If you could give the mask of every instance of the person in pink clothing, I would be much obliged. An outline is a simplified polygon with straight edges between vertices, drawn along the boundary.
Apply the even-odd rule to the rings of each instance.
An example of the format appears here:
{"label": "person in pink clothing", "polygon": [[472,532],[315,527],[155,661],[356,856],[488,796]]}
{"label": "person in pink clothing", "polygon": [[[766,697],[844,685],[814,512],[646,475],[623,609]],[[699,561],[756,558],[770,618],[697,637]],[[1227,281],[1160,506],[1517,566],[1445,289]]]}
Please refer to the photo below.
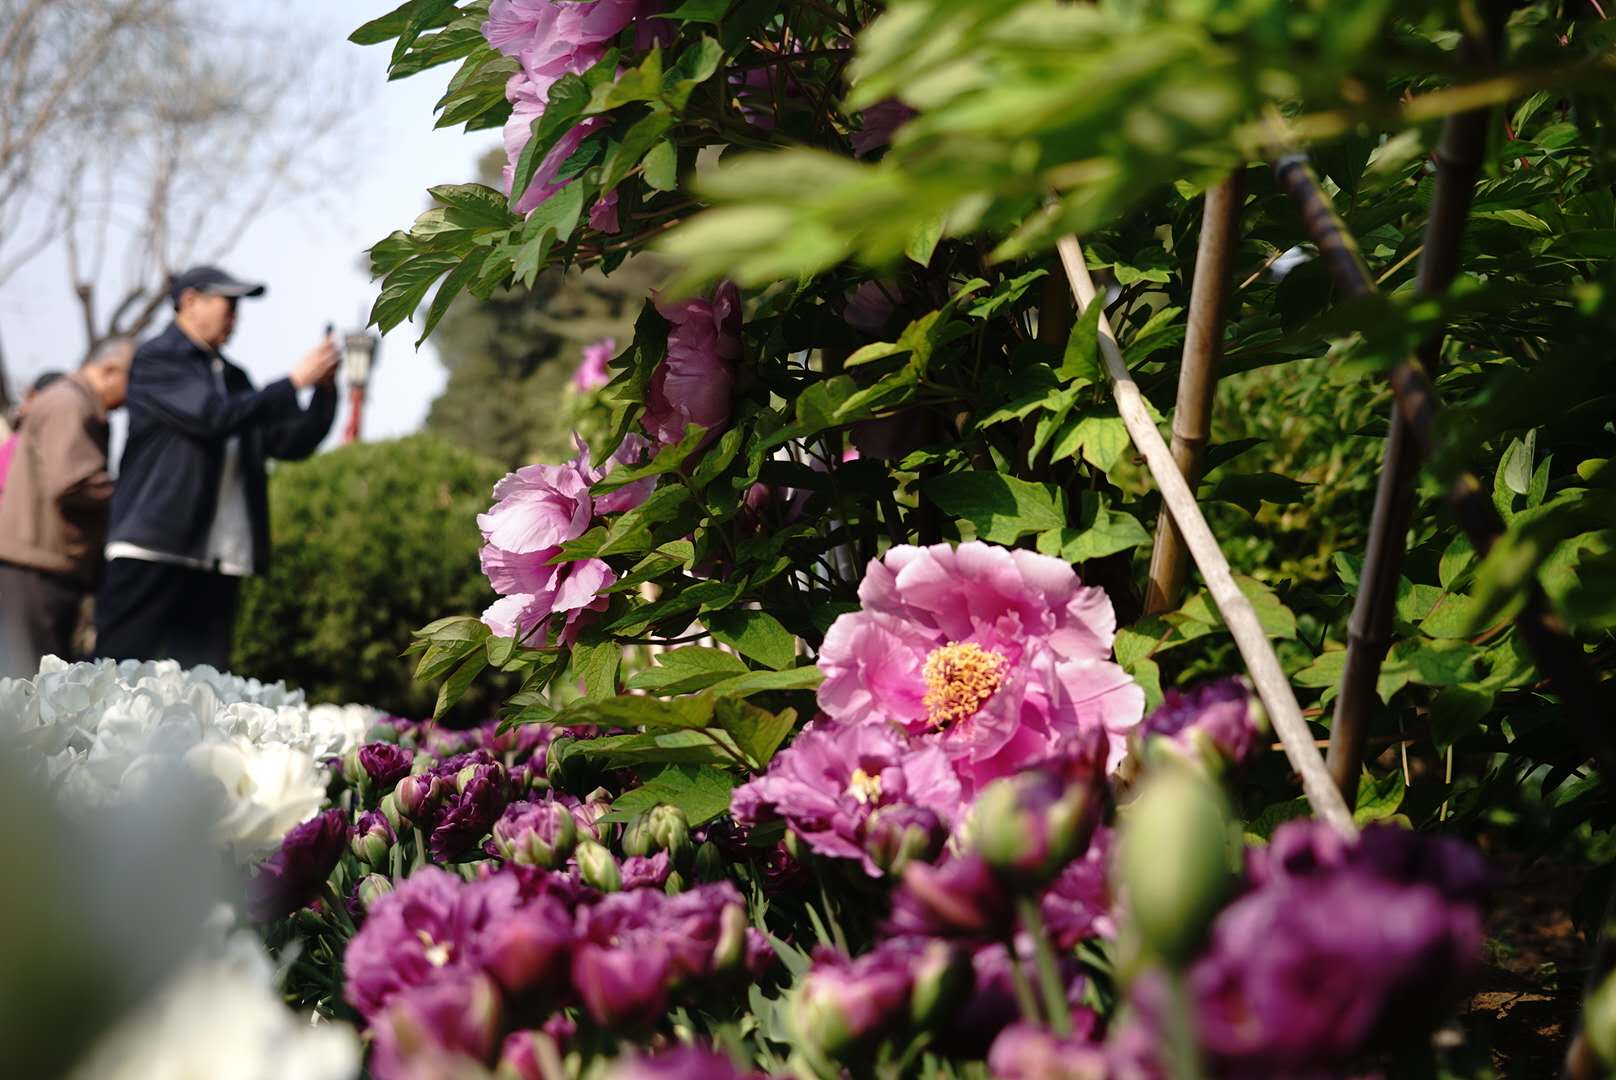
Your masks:
{"label": "person in pink clothing", "polygon": [[49,371],[42,374],[36,379],[15,411],[11,424],[12,432],[0,442],[0,492],[4,489],[6,478],[20,437],[16,429],[21,423],[31,405],[40,392],[57,380],[63,377],[64,373],[59,371]]}

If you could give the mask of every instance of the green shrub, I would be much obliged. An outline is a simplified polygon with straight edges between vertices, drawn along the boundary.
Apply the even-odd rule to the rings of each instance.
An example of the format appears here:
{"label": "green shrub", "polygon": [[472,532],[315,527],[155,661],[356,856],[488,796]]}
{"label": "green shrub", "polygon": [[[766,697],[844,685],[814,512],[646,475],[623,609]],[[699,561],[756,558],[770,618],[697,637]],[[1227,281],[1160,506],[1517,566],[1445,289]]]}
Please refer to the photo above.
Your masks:
{"label": "green shrub", "polygon": [[[494,599],[478,563],[479,536],[474,515],[488,508],[491,489],[502,467],[424,434],[400,440],[353,445],[275,469],[269,483],[274,556],[268,573],[247,582],[238,623],[233,663],[238,672],[268,679],[283,679],[304,689],[312,700],[367,703],[400,715],[430,715],[437,687],[412,681],[412,660],[401,657],[413,630],[448,613],[479,613]],[[488,713],[498,688],[492,679],[480,682],[456,712],[479,718]]]}

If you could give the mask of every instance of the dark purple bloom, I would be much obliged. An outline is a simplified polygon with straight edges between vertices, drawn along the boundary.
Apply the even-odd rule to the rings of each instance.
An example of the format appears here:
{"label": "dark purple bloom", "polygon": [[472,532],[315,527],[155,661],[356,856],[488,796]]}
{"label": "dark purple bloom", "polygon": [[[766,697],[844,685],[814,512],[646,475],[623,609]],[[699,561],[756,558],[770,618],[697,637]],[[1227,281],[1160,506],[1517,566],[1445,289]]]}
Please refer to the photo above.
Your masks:
{"label": "dark purple bloom", "polygon": [[971,834],[977,850],[991,867],[1014,882],[1039,884],[1046,881],[1085,850],[1099,814],[1099,794],[1104,784],[1080,763],[1054,762],[990,782],[977,799],[971,813]]}
{"label": "dark purple bloom", "polygon": [[888,98],[867,107],[862,111],[862,128],[850,138],[855,157],[865,157],[890,144],[897,129],[916,115],[916,111],[895,98]]}
{"label": "dark purple bloom", "polygon": [[573,935],[572,918],[560,901],[548,895],[531,900],[515,911],[489,923],[478,936],[478,949],[483,965],[506,990],[516,993],[541,987],[563,968]]}
{"label": "dark purple bloom", "polygon": [[247,903],[250,916],[258,922],[267,922],[284,917],[304,906],[317,896],[340,859],[348,839],[347,816],[340,810],[329,810],[291,829],[284,838],[278,851],[263,862],[247,886]]}
{"label": "dark purple bloom", "polygon": [[885,872],[898,875],[911,860],[930,861],[939,855],[948,837],[948,829],[933,811],[913,804],[899,803],[877,808],[869,817],[865,827],[864,849],[869,858]]}
{"label": "dark purple bloom", "polygon": [[1113,900],[1109,884],[1110,859],[1114,841],[1114,830],[1101,826],[1096,828],[1084,855],[1070,863],[1054,880],[1041,900],[1041,909],[1048,931],[1057,947],[1064,950],[1071,949],[1080,941],[1097,937],[1114,938],[1118,928],[1112,914]]}
{"label": "dark purple bloom", "polygon": [[621,889],[626,890],[645,888],[661,888],[667,881],[671,868],[668,852],[659,850],[655,855],[647,857],[631,856],[622,860],[619,868]]}
{"label": "dark purple bloom", "polygon": [[902,733],[882,724],[840,724],[818,721],[804,729],[771,763],[767,773],[735,792],[743,820],[769,809],[788,821],[793,829],[817,854],[859,860],[871,876],[881,876],[881,868],[866,850],[866,832],[870,818],[881,807],[910,804],[929,811],[946,826],[959,819],[964,806],[961,785],[945,752],[937,745],[912,745]]}
{"label": "dark purple bloom", "polygon": [[1087,1009],[1079,1009],[1074,1015],[1077,1029],[1070,1038],[1060,1038],[1047,1029],[1024,1022],[1015,1023],[1004,1029],[994,1041],[988,1056],[990,1074],[1001,1080],[1103,1080],[1110,1075],[1104,1050],[1093,1040],[1095,1015]]}
{"label": "dark purple bloom", "polygon": [[891,930],[898,935],[1000,939],[1009,930],[1012,918],[1011,898],[987,864],[978,856],[971,854],[950,858],[939,864],[911,863],[904,871],[902,883],[892,899]]}
{"label": "dark purple bloom", "polygon": [[492,1054],[499,1028],[501,1003],[498,991],[486,974],[458,971],[434,982],[414,987],[397,995],[370,1025],[375,1041],[369,1071],[378,1080],[412,1080],[416,1077],[454,1075],[464,1058],[480,1064]]}
{"label": "dark purple bloom", "polygon": [[633,1029],[651,1026],[660,1018],[666,1006],[670,958],[665,949],[652,949],[638,954],[626,949],[583,943],[572,953],[571,972],[574,987],[592,1018],[602,1026]]}
{"label": "dark purple bloom", "polygon": [[397,783],[393,796],[399,814],[402,820],[417,828],[429,828],[449,787],[441,777],[431,773],[424,773],[406,776]]}
{"label": "dark purple bloom", "polygon": [[1279,1071],[1340,1064],[1427,1030],[1457,997],[1479,965],[1483,928],[1479,899],[1488,875],[1480,857],[1447,840],[1381,827],[1368,829],[1356,844],[1329,837],[1320,823],[1297,823],[1281,827],[1267,856],[1253,855],[1257,886],[1224,910],[1213,924],[1209,949],[1190,971],[1201,1042],[1211,1056],[1232,1071]]}
{"label": "dark purple bloom", "polygon": [[397,885],[395,891],[375,901],[364,925],[349,943],[344,957],[345,999],[370,1020],[400,991],[432,982],[459,971],[482,971],[486,960],[483,932],[490,924],[510,919],[523,904],[522,885],[514,874],[498,874],[470,883],[436,867],[425,866]]}
{"label": "dark purple bloom", "polygon": [[391,790],[396,783],[409,773],[413,762],[414,754],[412,750],[387,742],[374,742],[360,746],[357,753],[360,765],[378,791],[384,793]]}
{"label": "dark purple bloom", "polygon": [[396,835],[391,824],[381,811],[368,810],[361,812],[353,828],[350,839],[350,847],[355,857],[371,866],[380,867],[386,860],[391,847],[396,841]]}
{"label": "dark purple bloom", "polygon": [[1187,757],[1204,762],[1213,755],[1236,767],[1244,765],[1259,752],[1266,722],[1261,708],[1243,679],[1231,676],[1203,683],[1187,690],[1168,689],[1161,705],[1142,722],[1139,731],[1140,740],[1147,745],[1155,738],[1164,738]]}
{"label": "dark purple bloom", "polygon": [[435,861],[446,862],[474,848],[489,831],[504,809],[506,802],[504,771],[497,766],[466,766],[474,773],[458,793],[448,796],[429,838],[429,848]]}
{"label": "dark purple bloom", "polygon": [[621,1059],[614,1063],[606,1074],[606,1080],[744,1080],[757,1074],[740,1072],[728,1056],[714,1051],[692,1046],[684,1045],[650,1057],[634,1055]]}
{"label": "dark purple bloom", "polygon": [[800,1038],[817,1052],[832,1059],[863,1051],[907,1015],[913,983],[912,968],[915,950],[902,944],[881,948],[854,959],[828,949],[816,950],[813,968],[805,977],[792,1009],[792,1025]]}
{"label": "dark purple bloom", "polygon": [[519,864],[554,869],[564,863],[571,852],[576,841],[577,829],[575,818],[568,808],[553,800],[545,799],[532,802],[521,801],[510,803],[493,827],[493,846],[501,858]]}
{"label": "dark purple bloom", "polygon": [[[1005,944],[997,943],[976,949],[971,957],[973,979],[971,992],[947,1024],[938,1029],[936,1046],[948,1056],[978,1059],[985,1057],[998,1033],[1021,1018],[1014,991],[1009,951]],[[1098,1022],[1094,1015],[1081,1007],[1086,985],[1081,968],[1072,957],[1066,956],[1061,959],[1061,969],[1076,1030],[1080,1033],[1090,1030]],[[1020,957],[1024,970],[1032,972],[1034,963],[1024,939],[1020,947]]]}

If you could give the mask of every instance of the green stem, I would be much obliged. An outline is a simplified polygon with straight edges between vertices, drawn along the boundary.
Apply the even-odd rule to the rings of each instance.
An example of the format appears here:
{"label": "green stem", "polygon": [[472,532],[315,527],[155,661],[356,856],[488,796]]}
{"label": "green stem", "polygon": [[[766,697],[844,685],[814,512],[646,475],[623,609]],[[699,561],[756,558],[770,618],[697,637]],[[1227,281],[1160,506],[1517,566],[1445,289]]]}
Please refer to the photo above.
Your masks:
{"label": "green stem", "polygon": [[831,933],[834,945],[843,955],[851,955],[846,938],[832,908],[822,873],[816,867],[816,872],[822,909],[826,923]]}
{"label": "green stem", "polygon": [[1024,1019],[1033,1025],[1042,1024],[1037,998],[1018,955],[1012,938],[1006,944],[1009,959],[1013,992],[1019,1009]]}
{"label": "green stem", "polygon": [[1022,930],[1033,940],[1034,954],[1045,1011],[1048,1015],[1051,1030],[1058,1036],[1066,1038],[1072,1035],[1071,1013],[1055,953],[1050,943],[1041,915],[1037,898],[1025,895],[1017,897],[1016,904]]}
{"label": "green stem", "polygon": [[1193,1009],[1182,974],[1177,971],[1165,971],[1166,1005],[1164,1018],[1166,1061],[1170,1080],[1200,1080],[1203,1074],[1199,1057],[1199,1049],[1194,1030]]}
{"label": "green stem", "polygon": [[328,881],[323,885],[323,896],[331,911],[333,921],[351,938],[356,932],[356,928],[347,910],[346,905]]}
{"label": "green stem", "polygon": [[418,870],[426,864],[427,858],[427,843],[423,832],[418,826],[413,829],[415,849],[411,865],[411,872]]}

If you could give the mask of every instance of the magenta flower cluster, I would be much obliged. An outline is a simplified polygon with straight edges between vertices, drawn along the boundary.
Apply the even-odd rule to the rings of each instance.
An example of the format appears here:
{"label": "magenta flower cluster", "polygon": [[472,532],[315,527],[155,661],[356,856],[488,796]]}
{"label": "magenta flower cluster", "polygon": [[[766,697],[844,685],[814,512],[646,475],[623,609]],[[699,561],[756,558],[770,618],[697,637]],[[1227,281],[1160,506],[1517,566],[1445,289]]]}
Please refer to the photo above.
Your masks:
{"label": "magenta flower cluster", "polygon": [[714,984],[732,980],[743,984],[767,967],[773,951],[748,924],[745,905],[732,884],[719,882],[672,895],[648,888],[602,896],[553,874],[505,869],[469,882],[434,867],[425,867],[375,902],[344,957],[345,997],[370,1025],[378,1045],[371,1071],[380,1080],[415,1074],[423,1062],[470,1059],[487,1065],[503,1038],[511,1001],[540,999],[555,1009],[576,1003],[593,1022],[619,1031],[655,1024],[674,999],[695,999]]}

